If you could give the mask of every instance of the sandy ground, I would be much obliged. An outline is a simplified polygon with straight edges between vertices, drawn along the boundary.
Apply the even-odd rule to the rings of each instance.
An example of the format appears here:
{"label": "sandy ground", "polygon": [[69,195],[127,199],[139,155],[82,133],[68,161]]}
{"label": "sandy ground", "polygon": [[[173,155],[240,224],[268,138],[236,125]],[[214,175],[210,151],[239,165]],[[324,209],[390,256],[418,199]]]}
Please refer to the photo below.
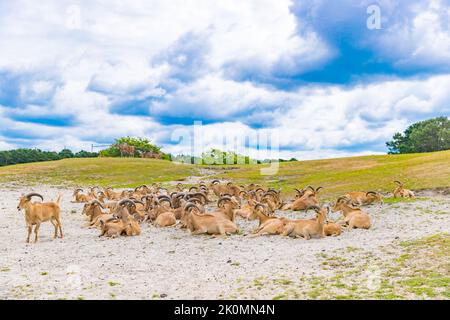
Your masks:
{"label": "sandy ground", "polygon": [[[441,195],[431,199],[409,203],[386,204],[366,207],[373,219],[374,227],[370,230],[354,230],[337,237],[310,240],[292,239],[279,236],[252,238],[244,236],[256,226],[257,222],[237,221],[244,234],[221,238],[212,238],[208,236],[191,236],[188,231],[175,228],[158,229],[144,224],[141,236],[112,239],[98,238],[99,230],[85,228],[86,219],[81,215],[82,204],[70,203],[72,191],[46,187],[33,190],[0,186],[0,207],[1,211],[0,232],[0,299],[178,299],[271,298],[277,293],[270,290],[252,290],[251,294],[237,293],[238,286],[244,281],[250,282],[257,278],[278,275],[297,277],[314,274],[319,276],[329,271],[320,268],[318,253],[329,254],[345,248],[361,248],[382,255],[380,248],[398,240],[414,239],[443,232],[450,232],[450,197]],[[38,244],[26,244],[24,213],[19,213],[16,208],[21,192],[39,191],[47,199],[54,199],[59,192],[64,192],[62,216],[64,239],[53,239],[53,226],[49,223],[42,224]],[[282,213],[292,217],[306,217],[304,213]],[[357,255],[353,256],[349,254],[348,259],[358,259]],[[330,218],[338,218],[337,213]]]}

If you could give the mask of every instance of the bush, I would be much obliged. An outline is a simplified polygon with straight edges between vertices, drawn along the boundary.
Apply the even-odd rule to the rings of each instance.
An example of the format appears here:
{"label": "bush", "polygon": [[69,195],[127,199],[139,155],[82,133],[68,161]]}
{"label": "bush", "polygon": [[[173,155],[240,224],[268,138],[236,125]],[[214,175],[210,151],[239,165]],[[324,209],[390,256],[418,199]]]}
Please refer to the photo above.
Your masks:
{"label": "bush", "polygon": [[123,138],[116,139],[114,143],[107,149],[101,151],[99,156],[106,157],[120,157],[121,153],[118,145],[125,144],[129,146],[134,147],[134,152],[133,157],[140,157],[142,153],[151,153],[158,154],[163,158],[161,159],[170,160],[170,155],[166,155],[161,152],[161,147],[151,144],[149,140],[144,138],[122,137]]}

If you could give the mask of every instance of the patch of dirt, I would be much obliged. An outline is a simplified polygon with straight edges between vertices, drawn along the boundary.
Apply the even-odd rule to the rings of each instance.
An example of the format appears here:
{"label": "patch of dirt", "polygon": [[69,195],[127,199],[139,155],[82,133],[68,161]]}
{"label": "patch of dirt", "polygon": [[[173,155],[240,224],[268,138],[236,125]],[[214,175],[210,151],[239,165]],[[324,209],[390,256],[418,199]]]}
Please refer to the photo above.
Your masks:
{"label": "patch of dirt", "polygon": [[449,196],[450,194],[450,187],[442,187],[440,188],[428,189],[416,190],[414,191],[416,195],[416,196],[423,197],[436,197]]}
{"label": "patch of dirt", "polygon": [[[385,248],[397,243],[418,239],[440,233],[450,233],[450,197],[410,202],[370,206],[366,208],[373,220],[373,228],[369,230],[353,230],[336,237],[306,240],[277,236],[253,238],[247,236],[256,226],[258,222],[238,220],[241,234],[223,238],[214,238],[207,236],[192,236],[188,231],[177,228],[157,228],[144,224],[141,236],[112,239],[98,238],[99,230],[85,228],[86,219],[81,214],[82,204],[70,203],[72,191],[49,187],[24,188],[16,186],[11,187],[0,186],[0,206],[2,217],[0,228],[0,299],[162,299],[212,299],[231,298],[254,299],[319,298],[322,279],[341,276],[338,266],[369,266],[377,261],[391,261]],[[16,208],[20,193],[39,191],[47,199],[54,199],[61,190],[64,194],[62,208],[63,239],[52,239],[53,227],[49,222],[41,225],[38,244],[26,244],[24,213],[19,213]],[[308,295],[301,295],[290,287],[292,283],[297,283],[302,279],[308,279]],[[300,218],[312,217],[312,213],[279,212],[278,215]],[[329,217],[336,220],[340,214],[334,213]],[[339,298],[338,290],[330,298]],[[333,282],[339,287],[344,280]],[[267,285],[268,280],[274,285]]]}

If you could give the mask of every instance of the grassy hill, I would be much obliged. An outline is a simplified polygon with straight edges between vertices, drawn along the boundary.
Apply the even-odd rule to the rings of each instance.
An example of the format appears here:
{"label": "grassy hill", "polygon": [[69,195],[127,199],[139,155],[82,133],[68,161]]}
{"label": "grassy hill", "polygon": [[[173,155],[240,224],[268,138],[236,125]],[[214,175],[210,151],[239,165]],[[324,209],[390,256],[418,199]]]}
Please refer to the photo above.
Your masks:
{"label": "grassy hill", "polygon": [[323,186],[325,195],[335,195],[352,190],[377,190],[388,191],[393,189],[394,185],[391,181],[395,179],[403,181],[407,186],[413,189],[423,189],[445,187],[450,187],[450,151],[443,152],[397,155],[370,156],[280,163],[279,174],[272,176],[260,176],[260,169],[268,165],[198,166],[172,163],[168,161],[145,159],[98,158],[90,159],[68,159],[57,161],[9,166],[0,168],[0,182],[13,182],[20,185],[35,184],[46,184],[70,186],[84,186],[93,185],[123,187],[129,187],[151,182],[164,182],[183,179],[189,176],[202,176],[202,169],[209,169],[210,174],[207,178],[231,179],[239,183],[247,183],[254,182],[273,187],[280,188],[284,191],[289,192],[295,187],[303,187],[310,184],[316,186]]}

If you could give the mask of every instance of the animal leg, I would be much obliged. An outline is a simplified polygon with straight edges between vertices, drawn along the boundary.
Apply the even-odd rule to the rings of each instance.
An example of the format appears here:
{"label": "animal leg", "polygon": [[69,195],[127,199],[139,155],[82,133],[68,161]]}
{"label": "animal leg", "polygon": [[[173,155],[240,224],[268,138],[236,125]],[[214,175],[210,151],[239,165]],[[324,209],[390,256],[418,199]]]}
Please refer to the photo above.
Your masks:
{"label": "animal leg", "polygon": [[53,219],[51,220],[50,221],[54,227],[55,231],[54,233],[54,237],[55,239],[57,238],[58,230],[57,224]]}
{"label": "animal leg", "polygon": [[35,244],[38,240],[38,233],[40,225],[38,222],[35,226],[34,230],[35,236]]}
{"label": "animal leg", "polygon": [[294,228],[294,226],[292,225],[286,225],[283,230],[282,235],[285,236],[289,236],[292,232]]}
{"label": "animal leg", "polygon": [[28,234],[26,242],[29,243],[30,241],[30,236],[32,232],[32,225],[29,225],[28,228]]}
{"label": "animal leg", "polygon": [[193,235],[198,235],[206,233],[206,230],[202,229],[198,229],[193,231],[190,233]]}
{"label": "animal leg", "polygon": [[60,238],[63,238],[62,227],[62,226],[61,222],[59,218],[56,219],[56,220],[58,224],[60,236]]}

